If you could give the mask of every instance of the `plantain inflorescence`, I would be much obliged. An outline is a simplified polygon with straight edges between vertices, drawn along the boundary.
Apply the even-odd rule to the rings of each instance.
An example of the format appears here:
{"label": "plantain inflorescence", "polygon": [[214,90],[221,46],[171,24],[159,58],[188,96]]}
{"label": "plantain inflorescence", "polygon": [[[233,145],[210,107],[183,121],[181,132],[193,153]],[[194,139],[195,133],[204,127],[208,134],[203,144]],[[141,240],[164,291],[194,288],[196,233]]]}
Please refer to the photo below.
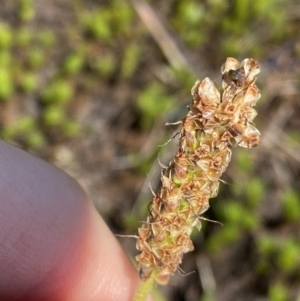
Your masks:
{"label": "plantain inflorescence", "polygon": [[236,145],[246,148],[251,148],[258,145],[260,137],[260,133],[253,124],[253,120],[257,114],[254,108],[261,95],[255,83],[257,74],[261,71],[259,65],[254,59],[246,59],[240,63],[235,58],[228,58],[221,69],[222,77],[222,86],[219,90],[213,81],[206,77],[203,81],[197,80],[191,92],[193,99],[187,115],[180,121],[181,127],[178,151],[173,161],[162,169],[161,180],[162,185],[160,191],[154,195],[150,208],[150,214],[138,231],[137,248],[141,253],[135,257],[139,263],[139,273],[141,280],[145,281],[151,278],[159,284],[167,284],[173,273],[179,268],[184,254],[194,249],[190,236],[193,228],[201,229],[200,217],[209,207],[209,199],[215,197],[218,192],[220,177],[227,167],[231,159],[232,147]]}

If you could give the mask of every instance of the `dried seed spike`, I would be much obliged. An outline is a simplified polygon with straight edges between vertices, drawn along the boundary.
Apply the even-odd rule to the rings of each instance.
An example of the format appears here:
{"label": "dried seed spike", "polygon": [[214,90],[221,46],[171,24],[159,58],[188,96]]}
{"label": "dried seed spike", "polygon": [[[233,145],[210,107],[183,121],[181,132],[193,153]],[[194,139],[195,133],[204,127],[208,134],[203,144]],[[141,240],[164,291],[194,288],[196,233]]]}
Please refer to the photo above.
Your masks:
{"label": "dried seed spike", "polygon": [[239,61],[234,58],[230,57],[228,58],[227,58],[226,62],[222,65],[221,70],[222,75],[223,75],[230,70],[234,70],[238,69],[240,64]]}
{"label": "dried seed spike", "polygon": [[183,254],[192,250],[193,246],[189,236],[194,226],[200,230],[201,224],[200,219],[206,219],[201,216],[209,207],[208,199],[217,196],[221,176],[230,162],[233,144],[247,148],[256,147],[260,138],[260,133],[251,122],[257,114],[253,108],[260,97],[259,91],[255,84],[256,76],[259,72],[259,65],[254,59],[246,59],[241,63],[233,58],[228,58],[221,69],[222,77],[222,88],[221,92],[209,78],[205,78],[203,81],[197,80],[191,91],[193,99],[189,107],[190,111],[183,119],[174,124],[181,124],[182,128],[180,132],[178,151],[174,159],[168,166],[162,165],[163,170],[161,176],[162,187],[159,193],[153,193],[153,200],[149,210],[151,214],[138,231],[139,235],[137,247],[141,252],[136,258],[139,263],[140,276],[143,281],[152,277],[160,284],[167,284],[172,274],[179,269]]}

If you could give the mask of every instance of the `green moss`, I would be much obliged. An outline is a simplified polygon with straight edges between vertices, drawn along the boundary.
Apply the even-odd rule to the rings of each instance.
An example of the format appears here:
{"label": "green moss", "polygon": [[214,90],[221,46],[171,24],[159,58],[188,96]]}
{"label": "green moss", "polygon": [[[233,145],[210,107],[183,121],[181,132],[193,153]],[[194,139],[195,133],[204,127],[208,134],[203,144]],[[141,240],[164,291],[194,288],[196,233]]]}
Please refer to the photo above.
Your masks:
{"label": "green moss", "polygon": [[12,37],[13,37],[11,29],[8,25],[4,23],[0,23],[0,49],[6,49],[10,47],[12,42]]}
{"label": "green moss", "polygon": [[242,171],[246,173],[251,173],[253,170],[253,163],[252,156],[250,153],[243,149],[235,149],[235,159],[237,163],[238,168]]}
{"label": "green moss", "polygon": [[265,258],[259,258],[257,262],[255,267],[255,271],[260,275],[266,275],[268,274],[270,270],[270,266],[269,262],[267,262]]}
{"label": "green moss", "polygon": [[46,29],[42,29],[38,31],[37,36],[37,40],[41,45],[41,46],[45,47],[49,47],[53,46],[56,42],[56,38],[55,33],[51,30]]}
{"label": "green moss", "polygon": [[65,73],[70,74],[74,74],[79,73],[84,63],[84,58],[82,54],[78,53],[75,52],[67,56],[67,57],[65,60],[63,68]]}
{"label": "green moss", "polygon": [[89,34],[93,37],[103,41],[109,41],[112,36],[112,30],[110,22],[110,16],[111,12],[104,8],[100,8],[96,11],[91,13],[85,13],[81,19],[81,22],[88,34]]}
{"label": "green moss", "polygon": [[261,223],[260,219],[257,213],[258,212],[252,211],[252,213],[249,209],[249,211],[245,210],[244,213],[244,218],[242,222],[241,221],[241,226],[245,228],[248,231],[253,230],[259,227]]}
{"label": "green moss", "polygon": [[277,249],[276,244],[273,237],[266,235],[262,235],[260,236],[259,236],[256,242],[258,250],[262,255],[263,256],[268,256],[274,253],[276,250]]}
{"label": "green moss", "polygon": [[294,271],[299,268],[300,260],[299,256],[300,252],[300,244],[291,239],[287,241],[281,247],[279,252],[278,252],[276,260],[277,264],[281,271],[283,271],[287,273],[290,273]]}
{"label": "green moss", "polygon": [[3,68],[8,68],[8,70],[11,66],[12,60],[12,55],[10,51],[8,50],[1,50],[0,53],[0,67]]}
{"label": "green moss", "polygon": [[38,68],[42,66],[45,61],[45,54],[43,50],[38,48],[32,48],[28,53],[27,63],[30,68]]}
{"label": "green moss", "polygon": [[264,197],[264,193],[265,189],[264,184],[261,179],[257,178],[252,178],[248,183],[247,181],[246,190],[246,195],[248,203],[249,204],[254,208],[261,203]]}
{"label": "green moss", "polygon": [[80,130],[80,124],[74,120],[67,120],[63,123],[62,128],[62,130],[65,136],[70,138],[71,137],[75,137],[79,134]]}
{"label": "green moss", "polygon": [[35,118],[31,116],[22,116],[17,120],[8,126],[6,125],[2,131],[1,136],[4,139],[10,141],[17,140],[22,142],[24,146],[31,149],[35,149],[40,148],[46,144],[44,136],[42,132],[38,129],[37,122]]}
{"label": "green moss", "polygon": [[244,220],[245,212],[242,206],[243,205],[236,202],[227,202],[223,209],[223,213],[225,220],[232,224],[238,224],[238,225]]}
{"label": "green moss", "polygon": [[268,296],[268,297],[270,301],[287,301],[289,300],[289,296],[287,287],[283,284],[279,282],[272,284],[271,285],[269,289]]}
{"label": "green moss", "polygon": [[96,58],[90,62],[91,69],[96,71],[97,72],[101,75],[105,77],[107,77],[111,75],[112,74],[116,67],[116,62],[114,57],[110,54],[105,54],[107,55],[100,55],[100,57],[98,58]]}
{"label": "green moss", "polygon": [[39,131],[36,130],[28,134],[26,138],[26,145],[31,149],[39,149],[44,146],[46,145],[46,140],[43,133]]}
{"label": "green moss", "polygon": [[283,196],[283,208],[285,215],[286,218],[291,221],[296,221],[300,219],[300,195],[298,192],[289,190],[291,191],[286,191],[284,195]]}
{"label": "green moss", "polygon": [[174,104],[174,99],[170,96],[169,96],[163,91],[163,87],[156,82],[150,84],[142,91],[137,100],[137,105],[142,115],[142,120],[141,120],[143,128],[150,128],[153,124],[154,120],[172,108]]}
{"label": "green moss", "polygon": [[126,47],[122,62],[121,71],[123,77],[128,78],[132,76],[137,67],[141,54],[141,49],[136,43],[132,43],[134,44],[131,44]]}
{"label": "green moss", "polygon": [[242,232],[240,228],[235,225],[232,225],[226,224],[226,227],[223,228],[210,237],[208,239],[205,246],[207,250],[208,253],[217,253],[221,251],[224,247],[230,245],[228,244],[233,243],[236,241],[240,238]]}
{"label": "green moss", "polygon": [[48,85],[42,93],[41,98],[42,96],[42,100],[44,103],[53,104],[60,104],[64,105],[70,101],[73,95],[73,87],[71,83],[66,80],[61,79],[57,79]]}
{"label": "green moss", "polygon": [[15,129],[17,133],[23,135],[27,133],[29,133],[35,130],[36,128],[36,122],[34,118],[30,116],[21,116],[20,118],[15,125]]}
{"label": "green moss", "polygon": [[205,19],[205,10],[203,6],[195,1],[186,1],[181,3],[177,9],[178,13],[174,17],[172,21],[176,29],[181,35],[185,42],[191,47],[195,47],[200,46],[204,42],[206,38],[203,30],[199,30],[204,23]]}
{"label": "green moss", "polygon": [[134,13],[132,8],[130,4],[125,1],[114,0],[112,1],[111,2],[111,6],[108,8],[111,12],[111,22],[114,33],[114,34],[123,35],[127,35],[132,30],[131,23],[133,19]]}
{"label": "green moss", "polygon": [[10,71],[8,68],[0,68],[0,100],[4,101],[11,97],[14,92],[14,86],[11,72]]}
{"label": "green moss", "polygon": [[30,46],[30,45],[32,38],[31,34],[28,28],[24,27],[26,28],[21,28],[16,31],[15,33],[14,44],[17,46],[23,47]]}
{"label": "green moss", "polygon": [[21,77],[20,87],[22,91],[26,93],[30,93],[34,91],[37,87],[38,82],[37,81],[36,75],[32,73],[25,73],[27,74],[23,74]]}
{"label": "green moss", "polygon": [[23,21],[30,21],[34,18],[35,14],[34,4],[32,0],[19,0],[19,6],[20,4],[19,11],[19,18]]}
{"label": "green moss", "polygon": [[193,86],[195,82],[195,75],[190,72],[192,71],[185,69],[177,69],[173,68],[172,71],[173,74],[175,79],[178,83],[177,85],[183,88],[181,89],[188,92]]}
{"label": "green moss", "polygon": [[51,127],[61,125],[65,119],[65,114],[62,108],[58,106],[53,105],[46,108],[45,109],[43,113],[43,120],[45,125]]}

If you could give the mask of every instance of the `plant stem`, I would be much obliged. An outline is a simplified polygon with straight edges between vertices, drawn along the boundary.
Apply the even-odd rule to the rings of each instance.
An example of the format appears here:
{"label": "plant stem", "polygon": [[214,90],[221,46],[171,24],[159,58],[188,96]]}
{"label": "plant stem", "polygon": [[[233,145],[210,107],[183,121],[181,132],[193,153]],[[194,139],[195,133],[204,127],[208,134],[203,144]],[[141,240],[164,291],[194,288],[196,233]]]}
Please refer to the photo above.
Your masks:
{"label": "plant stem", "polygon": [[145,301],[149,293],[152,289],[154,285],[155,281],[154,282],[154,277],[151,277],[145,281],[140,281],[137,291],[135,295],[134,301]]}

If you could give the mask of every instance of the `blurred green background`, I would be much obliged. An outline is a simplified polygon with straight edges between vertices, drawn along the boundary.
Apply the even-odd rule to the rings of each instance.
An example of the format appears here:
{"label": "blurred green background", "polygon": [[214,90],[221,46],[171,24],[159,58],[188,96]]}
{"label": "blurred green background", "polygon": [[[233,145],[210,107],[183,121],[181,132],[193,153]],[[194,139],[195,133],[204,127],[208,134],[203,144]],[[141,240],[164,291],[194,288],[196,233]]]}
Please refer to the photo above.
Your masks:
{"label": "blurred green background", "polygon": [[[224,226],[204,221],[202,231],[193,233],[195,252],[186,255],[181,268],[187,273],[195,272],[185,277],[179,274],[174,276],[169,286],[156,296],[156,300],[197,301],[267,300],[276,301],[300,300],[300,102],[299,98],[300,56],[300,6],[298,1],[270,0],[203,0],[133,1],[61,0],[2,0],[0,8],[0,137],[55,164],[76,178],[85,189],[114,233],[135,234],[141,220],[145,220],[151,195],[148,183],[157,191],[159,185],[160,169],[157,158],[166,165],[177,150],[176,138],[166,144],[179,130],[174,126],[165,127],[164,123],[178,121],[187,113],[186,105],[190,102],[190,90],[197,78],[210,77],[220,85],[220,67],[227,57],[232,56],[240,60],[250,56],[261,63],[262,71],[257,82],[263,94],[257,108],[259,114],[255,121],[262,134],[261,146],[251,150],[234,148],[233,161],[222,179],[227,183],[221,185],[219,196],[211,201],[211,207],[204,217],[221,222]],[[135,242],[128,239],[120,241],[131,256],[136,255]]]}

